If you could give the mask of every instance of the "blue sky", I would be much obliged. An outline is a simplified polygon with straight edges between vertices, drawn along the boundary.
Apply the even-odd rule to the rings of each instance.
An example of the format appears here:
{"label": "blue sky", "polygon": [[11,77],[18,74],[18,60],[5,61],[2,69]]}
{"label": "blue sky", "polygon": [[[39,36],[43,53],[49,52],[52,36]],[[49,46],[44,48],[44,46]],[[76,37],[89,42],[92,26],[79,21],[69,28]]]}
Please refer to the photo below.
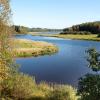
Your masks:
{"label": "blue sky", "polygon": [[22,25],[30,27],[34,27],[51,28],[63,28],[71,26],[77,24],[85,22],[93,21],[97,21],[100,20],[100,0],[11,0],[11,5],[13,16],[13,20],[14,24],[18,25]]}

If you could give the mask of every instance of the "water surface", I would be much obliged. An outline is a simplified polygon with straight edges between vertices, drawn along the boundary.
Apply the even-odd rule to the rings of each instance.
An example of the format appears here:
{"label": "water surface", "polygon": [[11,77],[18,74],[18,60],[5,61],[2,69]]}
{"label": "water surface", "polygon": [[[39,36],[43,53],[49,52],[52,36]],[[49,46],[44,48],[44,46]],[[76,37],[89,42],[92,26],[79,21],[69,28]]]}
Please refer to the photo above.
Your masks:
{"label": "water surface", "polygon": [[51,37],[32,36],[30,35],[17,35],[16,38],[23,38],[32,40],[41,41],[45,41],[50,42],[57,45],[59,48],[59,52],[53,55],[49,56],[49,55],[37,57],[23,58],[18,58],[17,57],[16,62],[21,65],[20,71],[26,73],[30,75],[35,76],[37,82],[39,82],[43,80],[49,82],[65,84],[69,84],[75,86],[77,86],[78,80],[79,78],[87,73],[93,73],[87,66],[85,51],[87,49],[91,47],[95,47],[98,50],[100,50],[100,42],[91,41],[77,40],[67,40],[59,38]]}

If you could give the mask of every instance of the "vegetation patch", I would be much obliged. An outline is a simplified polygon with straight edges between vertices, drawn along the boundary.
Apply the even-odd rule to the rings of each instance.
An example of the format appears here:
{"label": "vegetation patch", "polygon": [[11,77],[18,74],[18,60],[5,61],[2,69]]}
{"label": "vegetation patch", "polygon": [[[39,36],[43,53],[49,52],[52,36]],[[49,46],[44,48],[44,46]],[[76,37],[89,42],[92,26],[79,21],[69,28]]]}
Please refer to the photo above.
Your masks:
{"label": "vegetation patch", "polygon": [[51,85],[45,82],[42,82],[39,84],[36,83],[34,78],[24,74],[20,73],[17,73],[13,75],[1,83],[0,86],[3,87],[1,91],[0,92],[1,92],[1,96],[0,100],[78,100],[78,96],[76,96],[77,91],[72,86],[66,85],[59,85],[55,84],[55,85],[53,84]]}
{"label": "vegetation patch", "polygon": [[92,35],[94,34],[90,35],[58,35],[57,37],[68,39],[83,40],[89,40],[96,41],[100,41],[100,38],[97,37],[97,35]]}
{"label": "vegetation patch", "polygon": [[97,21],[93,22],[89,22],[76,25],[71,26],[73,27],[65,28],[63,29],[63,33],[66,34],[73,33],[73,34],[77,32],[77,33],[82,34],[100,34],[100,21]]}
{"label": "vegetation patch", "polygon": [[15,57],[21,57],[34,56],[34,57],[42,55],[50,55],[56,53],[58,50],[57,46],[53,44],[41,41],[35,41],[23,39],[15,39],[14,41],[15,45],[14,50]]}
{"label": "vegetation patch", "polygon": [[62,38],[67,39],[80,40],[87,40],[96,41],[100,41],[100,39],[97,34],[91,34],[85,35],[79,34],[81,35],[77,34],[76,35],[70,34],[31,34],[34,36],[40,36],[53,37]]}

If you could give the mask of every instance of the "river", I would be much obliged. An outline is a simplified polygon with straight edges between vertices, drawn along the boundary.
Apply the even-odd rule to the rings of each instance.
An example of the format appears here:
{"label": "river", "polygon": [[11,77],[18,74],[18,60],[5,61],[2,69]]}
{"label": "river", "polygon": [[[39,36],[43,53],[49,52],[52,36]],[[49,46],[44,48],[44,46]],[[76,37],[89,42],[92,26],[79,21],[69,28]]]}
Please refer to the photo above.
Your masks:
{"label": "river", "polygon": [[79,40],[61,39],[63,38],[47,37],[36,36],[28,35],[16,35],[16,38],[21,38],[39,41],[44,41],[52,43],[58,46],[59,48],[59,52],[53,55],[49,55],[37,57],[19,58],[16,59],[16,62],[21,65],[20,69],[19,70],[24,73],[31,75],[31,76],[35,76],[37,82],[43,81],[56,83],[63,84],[68,84],[76,87],[78,83],[79,78],[81,77],[87,73],[93,73],[91,69],[87,67],[88,65],[87,60],[86,62],[86,57],[85,50],[89,48],[94,47],[98,50],[100,50],[100,42],[90,41]]}

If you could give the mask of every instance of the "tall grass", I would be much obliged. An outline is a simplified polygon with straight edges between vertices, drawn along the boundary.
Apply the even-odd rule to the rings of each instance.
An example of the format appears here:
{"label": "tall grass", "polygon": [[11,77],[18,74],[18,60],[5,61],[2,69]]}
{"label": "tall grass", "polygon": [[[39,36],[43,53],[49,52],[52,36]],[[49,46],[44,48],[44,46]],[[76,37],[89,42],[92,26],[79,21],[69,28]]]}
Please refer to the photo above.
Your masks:
{"label": "tall grass", "polygon": [[49,84],[45,82],[41,82],[40,84],[36,84],[35,80],[34,78],[24,74],[20,73],[16,73],[16,74],[10,77],[8,78],[10,79],[5,80],[1,86],[3,87],[1,92],[2,98],[0,98],[0,100],[78,100],[78,96],[76,96],[76,88],[75,90],[72,86],[66,85],[56,85],[58,84],[52,85],[54,84],[50,85]]}

